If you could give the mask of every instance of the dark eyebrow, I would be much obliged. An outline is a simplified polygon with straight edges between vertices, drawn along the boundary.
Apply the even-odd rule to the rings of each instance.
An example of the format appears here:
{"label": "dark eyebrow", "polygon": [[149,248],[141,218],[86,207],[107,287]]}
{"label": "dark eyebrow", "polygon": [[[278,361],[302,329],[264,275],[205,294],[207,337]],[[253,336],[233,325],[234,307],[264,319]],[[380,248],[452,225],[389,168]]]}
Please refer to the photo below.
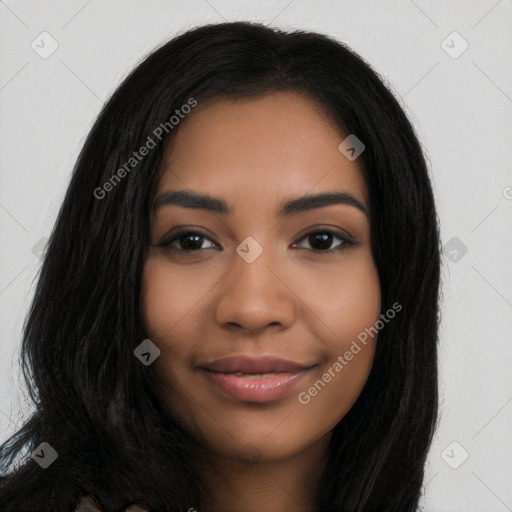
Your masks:
{"label": "dark eyebrow", "polygon": [[337,204],[352,206],[358,209],[368,216],[368,213],[366,208],[360,201],[350,194],[342,192],[328,192],[309,195],[289,200],[281,204],[278,211],[278,216],[282,217],[309,210]]}
{"label": "dark eyebrow", "polygon": [[166,205],[176,205],[184,208],[201,209],[216,213],[229,214],[230,210],[226,202],[219,198],[215,198],[209,195],[204,195],[191,192],[187,190],[182,190],[178,191],[169,191],[162,194],[156,198],[153,207],[154,210]]}
{"label": "dark eyebrow", "polygon": [[[284,217],[309,210],[337,204],[352,206],[358,209],[368,216],[367,208],[357,199],[351,195],[343,192],[326,192],[286,200],[279,205],[277,212],[277,217]],[[176,205],[184,208],[199,209],[221,214],[230,214],[230,209],[227,203],[222,199],[206,195],[194,193],[187,190],[182,190],[178,191],[169,191],[162,194],[156,198],[153,206],[154,210],[166,205]]]}

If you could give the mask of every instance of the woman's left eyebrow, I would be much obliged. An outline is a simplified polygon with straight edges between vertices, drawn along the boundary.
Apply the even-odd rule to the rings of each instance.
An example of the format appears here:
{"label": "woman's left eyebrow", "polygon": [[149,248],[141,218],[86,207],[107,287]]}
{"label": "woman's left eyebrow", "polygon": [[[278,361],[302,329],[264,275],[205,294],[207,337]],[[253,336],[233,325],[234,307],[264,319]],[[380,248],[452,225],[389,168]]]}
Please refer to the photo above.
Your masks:
{"label": "woman's left eyebrow", "polygon": [[[364,204],[352,195],[345,192],[325,192],[294,198],[289,198],[279,204],[276,215],[278,219],[309,210],[337,204],[352,206],[358,209],[368,216],[368,211]],[[179,190],[177,191],[168,191],[158,196],[155,201],[153,208],[155,210],[166,205],[176,205],[184,208],[199,209],[205,210],[216,213],[228,215],[232,212],[227,203],[224,199],[186,190]]]}

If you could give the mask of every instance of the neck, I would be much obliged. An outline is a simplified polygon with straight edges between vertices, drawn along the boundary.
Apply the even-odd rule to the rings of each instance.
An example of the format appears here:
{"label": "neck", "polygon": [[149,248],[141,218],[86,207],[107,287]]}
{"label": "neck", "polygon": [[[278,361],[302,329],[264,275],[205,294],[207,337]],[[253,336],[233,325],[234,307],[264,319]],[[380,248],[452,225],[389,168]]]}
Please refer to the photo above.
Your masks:
{"label": "neck", "polygon": [[299,512],[317,512],[316,491],[319,485],[327,455],[330,433],[305,450],[288,458],[279,460],[263,459],[257,462],[253,462],[217,457],[211,467],[202,471],[202,478],[205,483],[205,498],[200,511],[209,512],[280,512],[288,512],[292,510]]}

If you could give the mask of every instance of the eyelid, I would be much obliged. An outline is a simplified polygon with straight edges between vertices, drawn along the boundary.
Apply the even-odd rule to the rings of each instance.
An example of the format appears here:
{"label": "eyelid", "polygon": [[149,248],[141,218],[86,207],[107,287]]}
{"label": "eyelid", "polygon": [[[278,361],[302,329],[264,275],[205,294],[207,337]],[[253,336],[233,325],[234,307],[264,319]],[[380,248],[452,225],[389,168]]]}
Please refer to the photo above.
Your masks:
{"label": "eyelid", "polygon": [[293,242],[292,246],[296,245],[310,235],[318,233],[327,233],[339,239],[343,242],[340,246],[324,250],[318,249],[305,249],[316,254],[323,254],[325,255],[346,249],[352,246],[360,245],[355,239],[355,238],[342,230],[338,228],[317,226],[308,229]]}
{"label": "eyelid", "polygon": [[304,230],[296,239],[298,241],[302,240],[306,236],[319,232],[324,233],[329,233],[334,235],[348,242],[356,244],[356,239],[350,234],[347,231],[337,227],[325,225],[316,225],[311,227]]}
{"label": "eyelid", "polygon": [[[211,240],[215,245],[220,246],[220,244],[210,235],[196,228],[191,227],[189,228],[185,226],[173,229],[164,236],[161,241],[154,245],[157,247],[161,247],[166,249],[170,247],[170,244],[185,235],[195,235]],[[197,250],[181,251],[177,250],[177,252],[183,252],[192,253],[204,251],[204,249]]]}

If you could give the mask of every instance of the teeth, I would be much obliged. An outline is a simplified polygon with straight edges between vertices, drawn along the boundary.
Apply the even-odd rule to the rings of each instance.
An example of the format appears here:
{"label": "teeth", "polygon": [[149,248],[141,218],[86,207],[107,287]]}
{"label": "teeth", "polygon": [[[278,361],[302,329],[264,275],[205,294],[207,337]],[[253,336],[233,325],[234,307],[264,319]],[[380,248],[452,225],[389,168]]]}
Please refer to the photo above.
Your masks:
{"label": "teeth", "polygon": [[263,378],[271,376],[276,375],[276,373],[255,374],[245,374],[241,372],[234,372],[235,376],[253,379]]}

